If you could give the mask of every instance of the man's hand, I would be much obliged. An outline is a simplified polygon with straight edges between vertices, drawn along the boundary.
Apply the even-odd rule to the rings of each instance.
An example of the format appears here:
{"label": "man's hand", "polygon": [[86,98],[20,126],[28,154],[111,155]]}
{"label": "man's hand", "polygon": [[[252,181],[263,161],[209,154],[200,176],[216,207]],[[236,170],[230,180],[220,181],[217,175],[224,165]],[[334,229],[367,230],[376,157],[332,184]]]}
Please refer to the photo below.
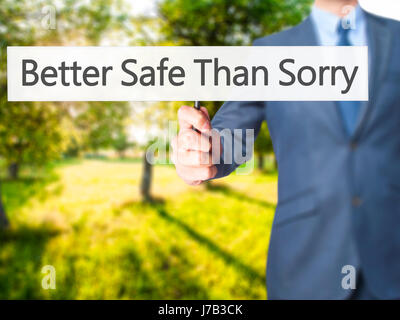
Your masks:
{"label": "man's hand", "polygon": [[[178,117],[180,129],[179,133],[173,140],[171,144],[172,150],[172,160],[174,163],[178,174],[188,185],[198,185],[204,181],[212,178],[216,175],[217,170],[212,161],[214,153],[214,158],[219,157],[220,145],[219,136],[215,131],[211,132],[211,125],[209,115],[207,109],[202,106],[199,111],[192,107],[186,106],[182,106],[178,111]],[[212,140],[214,143],[214,149],[218,149],[217,155],[213,151]]]}

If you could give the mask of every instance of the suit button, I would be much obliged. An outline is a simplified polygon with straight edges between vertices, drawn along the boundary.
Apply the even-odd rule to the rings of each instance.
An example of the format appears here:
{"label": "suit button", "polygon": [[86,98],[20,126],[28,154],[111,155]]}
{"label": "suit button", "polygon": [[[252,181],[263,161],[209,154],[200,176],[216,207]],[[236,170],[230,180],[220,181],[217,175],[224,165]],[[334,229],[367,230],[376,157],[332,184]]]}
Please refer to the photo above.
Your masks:
{"label": "suit button", "polygon": [[352,203],[353,207],[357,207],[361,206],[362,202],[362,199],[360,197],[356,196],[352,198]]}

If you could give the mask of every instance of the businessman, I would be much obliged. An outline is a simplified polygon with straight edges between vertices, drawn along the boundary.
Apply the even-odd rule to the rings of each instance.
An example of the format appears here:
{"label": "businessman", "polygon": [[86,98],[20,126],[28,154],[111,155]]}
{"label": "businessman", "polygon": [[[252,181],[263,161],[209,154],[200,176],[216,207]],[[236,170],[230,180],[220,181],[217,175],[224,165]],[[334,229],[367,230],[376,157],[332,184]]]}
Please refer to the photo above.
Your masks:
{"label": "businessman", "polygon": [[[309,17],[295,27],[255,41],[255,46],[369,45],[369,102],[225,102],[210,123],[206,108],[196,109],[184,106],[179,111],[180,132],[173,144],[173,155],[178,175],[191,185],[197,185],[206,180],[224,177],[234,171],[239,163],[223,163],[223,154],[232,151],[222,142],[211,146],[206,133],[211,129],[254,129],[257,134],[263,120],[267,120],[279,169],[278,188],[278,202],[270,239],[267,268],[267,286],[269,299],[400,299],[400,23],[370,14],[360,8],[355,0],[316,0]],[[354,26],[347,27],[341,20],[348,12],[347,5],[353,6]],[[222,152],[220,163],[201,161],[214,151]],[[345,277],[353,275],[355,279],[346,285]]]}

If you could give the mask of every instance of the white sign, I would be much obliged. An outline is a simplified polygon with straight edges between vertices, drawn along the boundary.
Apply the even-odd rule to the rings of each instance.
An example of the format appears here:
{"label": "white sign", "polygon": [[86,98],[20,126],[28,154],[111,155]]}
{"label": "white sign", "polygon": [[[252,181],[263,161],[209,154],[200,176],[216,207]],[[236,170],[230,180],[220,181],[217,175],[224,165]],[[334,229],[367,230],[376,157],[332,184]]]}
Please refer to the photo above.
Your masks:
{"label": "white sign", "polygon": [[264,46],[242,47],[164,47],[7,47],[8,101],[179,101],[183,100],[218,101],[279,101],[368,100],[368,47],[272,47]]}

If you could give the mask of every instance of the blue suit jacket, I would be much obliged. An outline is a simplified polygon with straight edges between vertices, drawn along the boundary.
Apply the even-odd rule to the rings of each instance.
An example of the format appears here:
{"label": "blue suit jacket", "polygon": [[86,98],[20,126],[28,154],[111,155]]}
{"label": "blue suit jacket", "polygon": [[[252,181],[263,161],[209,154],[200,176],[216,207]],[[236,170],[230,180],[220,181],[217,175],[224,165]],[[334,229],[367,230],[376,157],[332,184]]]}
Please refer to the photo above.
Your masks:
{"label": "blue suit jacket", "polygon": [[[267,285],[269,299],[337,299],[349,297],[351,290],[342,289],[342,266],[351,265],[362,272],[367,290],[376,298],[400,298],[400,23],[366,13],[370,59],[370,93],[369,102],[363,105],[355,133],[351,138],[345,132],[336,102],[227,102],[219,110],[212,121],[213,128],[241,129],[252,128],[258,131],[263,120],[267,120],[279,168],[278,189],[278,203],[270,240],[267,268]],[[256,46],[303,46],[318,45],[312,20],[308,18],[299,25],[287,30],[255,41]],[[220,163],[216,179],[229,174],[238,166]]]}

